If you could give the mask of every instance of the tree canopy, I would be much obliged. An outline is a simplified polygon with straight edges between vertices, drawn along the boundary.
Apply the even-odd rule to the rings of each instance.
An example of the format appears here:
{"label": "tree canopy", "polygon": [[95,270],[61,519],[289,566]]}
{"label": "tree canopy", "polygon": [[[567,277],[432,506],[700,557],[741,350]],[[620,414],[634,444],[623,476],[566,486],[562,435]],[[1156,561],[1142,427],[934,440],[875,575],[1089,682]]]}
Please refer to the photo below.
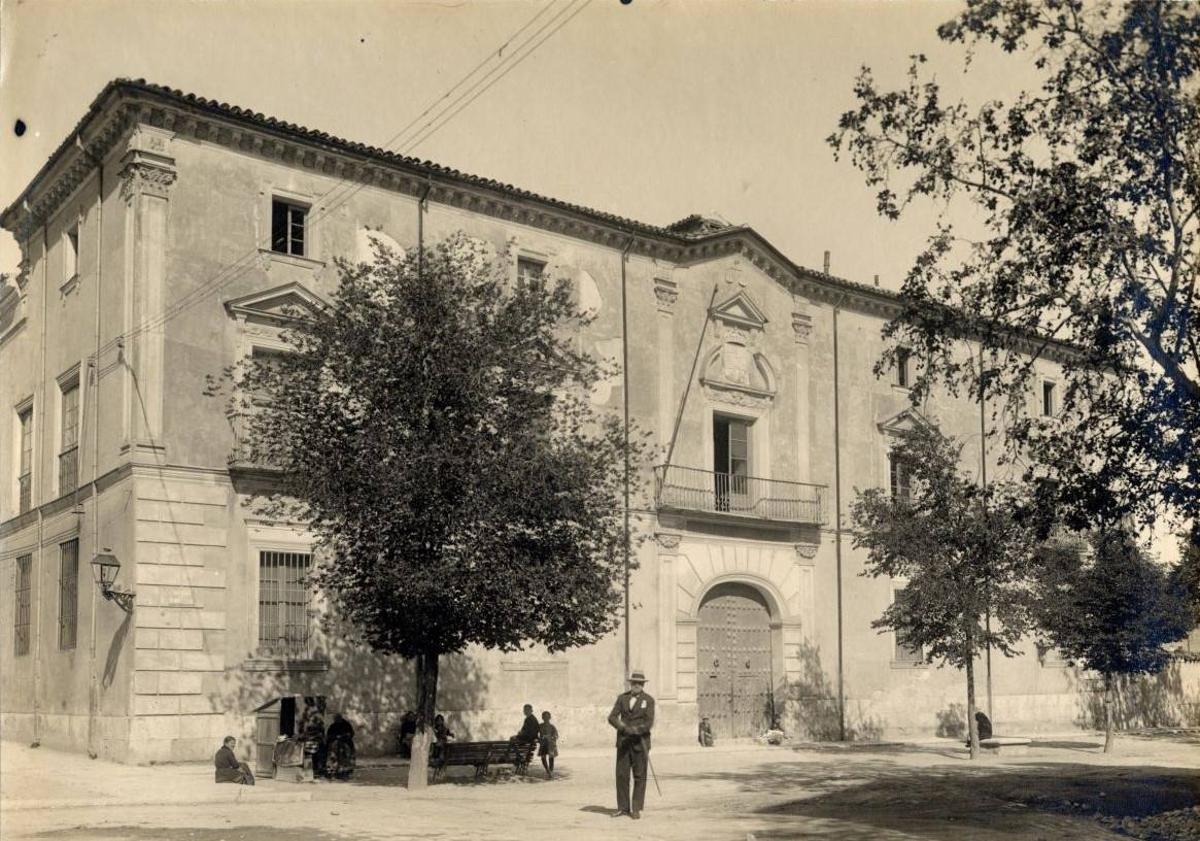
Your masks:
{"label": "tree canopy", "polygon": [[1068,661],[1104,676],[1106,752],[1112,749],[1112,705],[1113,677],[1158,673],[1166,666],[1172,654],[1163,645],[1185,638],[1196,622],[1181,567],[1171,570],[1149,558],[1124,529],[1112,529],[1094,534],[1089,544],[1079,541],[1053,540],[1039,551],[1037,598],[1032,609],[1042,646],[1055,648]]}
{"label": "tree canopy", "polygon": [[[569,282],[533,277],[512,285],[506,259],[491,260],[471,239],[458,235],[406,258],[382,248],[373,264],[340,264],[341,282],[327,307],[298,321],[284,334],[292,351],[266,359],[250,359],[234,376],[238,389],[230,408],[248,460],[277,470],[268,505],[312,527],[321,551],[311,582],[374,650],[418,659],[420,713],[431,720],[439,655],[463,651],[470,644],[511,651],[533,641],[553,651],[594,642],[615,629],[623,596],[624,564],[623,496],[625,433],[619,418],[604,413],[589,400],[592,387],[610,372],[581,348],[578,333],[589,321],[577,308]],[[630,447],[636,493],[642,447],[636,434]]]}
{"label": "tree canopy", "polygon": [[1030,588],[1028,578],[1036,540],[1033,525],[1015,514],[1027,507],[1023,486],[997,482],[984,488],[958,471],[962,446],[933,427],[919,426],[899,437],[890,455],[909,476],[908,496],[875,487],[858,491],[852,506],[855,547],[868,550],[864,576],[887,577],[905,582],[894,601],[872,625],[893,631],[900,643],[922,650],[926,662],[938,661],[966,671],[972,755],[977,755],[973,659],[989,647],[1010,657],[1018,653],[1017,645],[1029,627]]}
{"label": "tree canopy", "polygon": [[[920,364],[912,392],[917,402],[936,384],[999,397],[1012,450],[1032,457],[1045,491],[1072,527],[1100,525],[1132,512],[1150,519],[1164,506],[1193,519],[1200,513],[1200,324],[1196,283],[1200,225],[1200,103],[1196,81],[1200,60],[1200,7],[1193,3],[1062,0],[968,0],[965,10],[937,30],[942,41],[963,46],[968,57],[990,46],[1029,60],[1042,80],[1041,88],[974,106],[947,100],[921,54],[913,58],[906,87],[886,91],[865,67],[853,88],[858,106],[844,113],[829,140],[838,154],[846,154],[876,190],[879,213],[897,219],[916,202],[929,201],[944,212],[902,285],[903,313],[885,328],[895,344],[882,366],[894,364],[897,347],[909,349]],[[1064,361],[1062,388],[1053,418],[1040,416],[1031,397],[1035,360],[1053,350]],[[960,346],[966,339],[983,343],[984,364]]]}

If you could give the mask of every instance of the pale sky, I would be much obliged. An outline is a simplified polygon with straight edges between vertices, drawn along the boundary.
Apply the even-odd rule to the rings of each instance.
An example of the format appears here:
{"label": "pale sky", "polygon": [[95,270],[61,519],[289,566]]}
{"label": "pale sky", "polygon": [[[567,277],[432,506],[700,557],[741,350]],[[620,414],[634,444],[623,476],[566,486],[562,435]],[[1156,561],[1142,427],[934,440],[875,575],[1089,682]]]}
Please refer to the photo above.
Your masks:
{"label": "pale sky", "polygon": [[[756,0],[635,0],[627,6],[611,0],[461,0],[0,0],[0,205],[12,202],[112,77],[139,77],[371,145],[383,145],[547,4],[551,7],[514,44],[529,36],[561,9],[583,9],[503,78],[420,145],[393,144],[395,150],[575,203],[662,226],[695,212],[753,226],[796,262],[820,269],[824,250],[831,250],[833,274],[896,289],[931,225],[930,213],[897,224],[880,219],[860,173],[846,162],[836,163],[825,141],[841,112],[853,106],[852,82],[861,64],[871,64],[878,78],[900,85],[911,53],[926,52],[939,76],[955,93],[981,99],[1028,77],[1028,59],[988,55],[977,59],[965,89],[961,49],[940,46],[933,29],[956,12],[958,3],[939,0],[796,2]],[[15,270],[19,251],[6,232],[0,241],[0,271]],[[21,139],[13,131],[17,117],[29,126]]]}

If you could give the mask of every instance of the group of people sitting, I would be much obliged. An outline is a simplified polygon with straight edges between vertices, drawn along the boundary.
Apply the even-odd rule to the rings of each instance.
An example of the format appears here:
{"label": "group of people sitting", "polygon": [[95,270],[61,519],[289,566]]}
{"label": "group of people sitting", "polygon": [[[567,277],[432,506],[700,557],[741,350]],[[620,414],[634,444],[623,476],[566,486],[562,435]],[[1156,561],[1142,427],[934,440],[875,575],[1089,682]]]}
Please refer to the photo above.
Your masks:
{"label": "group of people sitting", "polygon": [[[273,751],[273,763],[277,769],[282,765],[288,764],[287,757],[295,754],[298,744],[301,769],[311,769],[313,777],[343,780],[349,779],[356,765],[355,731],[351,723],[339,713],[334,713],[332,722],[326,728],[322,704],[311,698],[305,698],[305,707],[294,736],[280,735]],[[214,757],[216,783],[256,784],[254,776],[247,763],[238,761],[235,751],[237,740],[228,735]]]}
{"label": "group of people sitting", "polygon": [[354,770],[356,762],[356,750],[354,740],[354,729],[350,722],[339,713],[334,712],[332,722],[326,727],[321,709],[312,699],[306,698],[304,711],[299,722],[298,732],[303,745],[303,765],[312,769],[313,776],[341,780],[349,779]]}
{"label": "group of people sitting", "polygon": [[[548,778],[553,777],[554,761],[558,754],[557,746],[558,734],[556,726],[551,722],[552,716],[549,711],[543,711],[541,723],[534,714],[532,705],[526,704],[523,709],[523,721],[519,732],[509,739],[518,744],[537,745],[538,755]],[[411,758],[413,742],[418,731],[418,718],[416,713],[409,709],[402,717],[397,736],[398,753],[405,758]],[[455,735],[448,727],[444,715],[436,714],[432,723],[434,742],[432,746],[432,756],[436,760],[447,743],[455,740]]]}

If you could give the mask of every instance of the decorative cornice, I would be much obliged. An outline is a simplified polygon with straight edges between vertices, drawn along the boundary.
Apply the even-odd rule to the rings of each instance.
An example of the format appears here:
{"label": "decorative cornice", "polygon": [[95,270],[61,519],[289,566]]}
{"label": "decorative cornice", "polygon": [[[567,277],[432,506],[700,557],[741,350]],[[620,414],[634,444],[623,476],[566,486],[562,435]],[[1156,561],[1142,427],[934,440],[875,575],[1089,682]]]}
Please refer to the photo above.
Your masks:
{"label": "decorative cornice", "polygon": [[[795,265],[751,227],[713,224],[678,228],[655,226],[540,195],[505,184],[277,120],[252,111],[139,80],[118,79],[109,83],[93,102],[87,113],[14,203],[0,215],[2,227],[15,233],[23,248],[33,232],[79,184],[98,160],[103,160],[128,128],[149,126],[374,187],[417,196],[428,187],[431,201],[555,232],[619,250],[632,242],[631,252],[684,266],[736,253],[793,293],[828,304],[893,318],[903,311],[897,294]],[[1042,351],[1052,359],[1070,353],[1070,346],[1055,341]],[[1021,349],[1036,348],[1032,338]]]}

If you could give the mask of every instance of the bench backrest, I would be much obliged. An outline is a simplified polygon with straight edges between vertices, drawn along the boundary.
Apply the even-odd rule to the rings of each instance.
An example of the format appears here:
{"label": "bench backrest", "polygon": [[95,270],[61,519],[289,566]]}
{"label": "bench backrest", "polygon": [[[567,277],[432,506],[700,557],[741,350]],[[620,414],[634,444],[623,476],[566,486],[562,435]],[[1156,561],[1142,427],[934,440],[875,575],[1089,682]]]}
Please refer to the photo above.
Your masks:
{"label": "bench backrest", "polygon": [[448,742],[442,745],[440,764],[448,765],[481,763],[485,761],[496,763],[518,762],[523,764],[528,762],[532,755],[535,746],[531,743],[515,743],[507,741],[490,741],[486,742]]}

